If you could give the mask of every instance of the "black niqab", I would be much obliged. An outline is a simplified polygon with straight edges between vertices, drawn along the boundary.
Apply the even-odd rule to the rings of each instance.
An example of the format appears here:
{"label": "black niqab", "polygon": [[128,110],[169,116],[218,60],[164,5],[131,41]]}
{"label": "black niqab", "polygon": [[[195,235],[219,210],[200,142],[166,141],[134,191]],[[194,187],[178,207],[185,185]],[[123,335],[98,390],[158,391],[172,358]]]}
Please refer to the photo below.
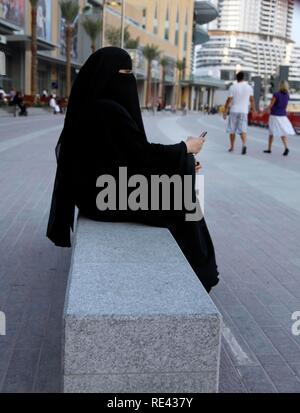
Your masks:
{"label": "black niqab", "polygon": [[132,60],[129,54],[123,49],[112,47],[107,47],[98,50],[90,56],[81,69],[73,85],[69,101],[66,119],[67,123],[74,126],[74,120],[78,119],[81,123],[83,118],[90,110],[91,105],[98,99],[109,99],[118,103],[126,109],[136,123],[139,129],[145,133],[139,102],[136,80],[133,74],[123,74],[118,72],[121,70],[132,70]]}

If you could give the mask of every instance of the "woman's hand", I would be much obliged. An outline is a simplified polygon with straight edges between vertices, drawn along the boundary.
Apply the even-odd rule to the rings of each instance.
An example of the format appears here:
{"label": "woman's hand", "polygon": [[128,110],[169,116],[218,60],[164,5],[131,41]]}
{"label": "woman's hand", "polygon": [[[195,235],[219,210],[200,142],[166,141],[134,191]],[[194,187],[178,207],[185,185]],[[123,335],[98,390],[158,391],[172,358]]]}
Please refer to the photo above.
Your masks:
{"label": "woman's hand", "polygon": [[205,138],[201,137],[196,137],[198,138],[192,137],[188,137],[188,138],[185,143],[186,143],[187,148],[187,152],[193,154],[198,154],[201,150],[205,141]]}
{"label": "woman's hand", "polygon": [[195,172],[198,173],[202,168],[202,166],[199,161],[196,161],[195,168]]}

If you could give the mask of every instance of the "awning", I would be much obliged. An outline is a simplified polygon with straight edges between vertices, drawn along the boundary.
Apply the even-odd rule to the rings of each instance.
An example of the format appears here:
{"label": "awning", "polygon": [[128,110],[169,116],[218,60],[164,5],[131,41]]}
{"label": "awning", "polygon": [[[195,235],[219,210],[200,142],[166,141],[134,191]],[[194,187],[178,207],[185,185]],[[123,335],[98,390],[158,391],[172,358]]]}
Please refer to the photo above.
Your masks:
{"label": "awning", "polygon": [[194,45],[199,45],[204,43],[208,41],[210,37],[209,36],[207,32],[202,27],[197,24],[196,25],[193,32],[193,41]]}
{"label": "awning", "polygon": [[196,1],[195,4],[195,17],[196,23],[202,25],[210,22],[217,18],[219,15],[218,11],[214,4],[212,4],[210,0],[206,0],[204,1]]}
{"label": "awning", "polygon": [[222,80],[221,79],[210,76],[189,76],[191,77],[180,82],[183,85],[200,86],[213,88],[218,89],[226,89],[226,83]]}
{"label": "awning", "polygon": [[3,34],[13,34],[14,32],[22,30],[17,26],[12,23],[8,22],[8,21],[1,18],[0,19],[0,33]]}
{"label": "awning", "polygon": [[[66,61],[64,57],[54,57],[45,53],[41,52],[36,55],[38,55],[38,59],[46,61],[52,63],[64,66],[66,65]],[[71,61],[71,66],[76,69],[80,69],[82,65],[78,62],[74,61]]]}
{"label": "awning", "polygon": [[[9,34],[11,35],[7,35],[7,43],[11,44],[20,45],[25,45],[30,43],[31,41],[31,37],[24,34]],[[45,40],[38,37],[37,42],[37,46],[38,50],[53,50],[58,46]]]}

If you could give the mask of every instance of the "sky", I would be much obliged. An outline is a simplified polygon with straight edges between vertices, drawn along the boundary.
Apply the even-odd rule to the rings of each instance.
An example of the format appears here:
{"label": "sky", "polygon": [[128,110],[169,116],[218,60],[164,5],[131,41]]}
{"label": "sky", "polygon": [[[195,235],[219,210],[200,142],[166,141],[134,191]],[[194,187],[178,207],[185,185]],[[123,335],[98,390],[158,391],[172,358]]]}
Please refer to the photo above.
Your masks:
{"label": "sky", "polygon": [[293,23],[292,38],[300,47],[300,0],[296,0],[295,3],[295,9]]}

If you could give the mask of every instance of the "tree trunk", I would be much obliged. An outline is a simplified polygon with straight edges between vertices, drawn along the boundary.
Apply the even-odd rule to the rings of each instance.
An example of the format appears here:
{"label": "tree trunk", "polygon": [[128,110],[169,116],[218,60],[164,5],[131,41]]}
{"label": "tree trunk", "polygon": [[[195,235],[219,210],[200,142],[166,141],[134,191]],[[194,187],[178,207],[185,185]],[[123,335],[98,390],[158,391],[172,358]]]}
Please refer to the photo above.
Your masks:
{"label": "tree trunk", "polygon": [[93,54],[96,50],[96,46],[94,42],[92,42],[91,46],[91,50]]}
{"label": "tree trunk", "polygon": [[182,98],[181,87],[182,74],[182,70],[180,70],[179,73],[178,88],[178,102],[177,102],[179,109],[181,106],[181,102]]}
{"label": "tree trunk", "polygon": [[151,69],[152,61],[148,61],[147,76],[147,85],[146,102],[146,106],[148,106],[149,100],[152,96],[151,91]]}
{"label": "tree trunk", "polygon": [[37,89],[37,68],[38,64],[37,59],[37,10],[35,7],[31,7],[31,95],[35,97],[36,99]]}
{"label": "tree trunk", "polygon": [[68,97],[70,96],[71,88],[71,59],[72,45],[73,27],[70,25],[66,25],[65,31],[66,51],[66,96]]}

